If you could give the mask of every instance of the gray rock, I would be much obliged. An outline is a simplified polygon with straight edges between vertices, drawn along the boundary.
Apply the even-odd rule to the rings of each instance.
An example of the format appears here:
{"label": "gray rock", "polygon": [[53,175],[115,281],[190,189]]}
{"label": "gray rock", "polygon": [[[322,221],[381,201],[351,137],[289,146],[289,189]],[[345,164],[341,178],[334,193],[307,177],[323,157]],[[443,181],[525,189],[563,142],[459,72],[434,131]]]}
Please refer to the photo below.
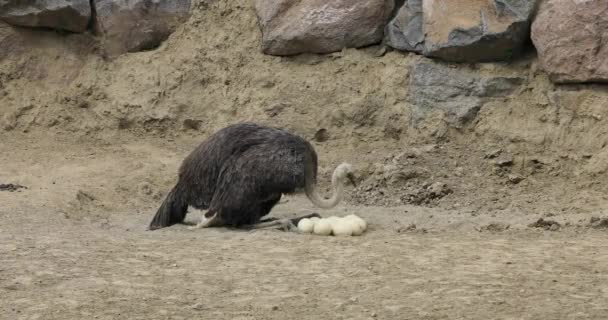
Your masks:
{"label": "gray rock", "polygon": [[95,0],[96,12],[96,28],[103,38],[104,48],[109,56],[113,56],[128,52],[133,52],[152,49],[158,46],[182,23],[189,18],[190,0]]}
{"label": "gray rock", "polygon": [[385,29],[385,41],[387,45],[396,49],[421,53],[424,51],[424,32],[422,29],[423,25],[422,0],[406,0],[403,5],[398,11],[396,15],[387,25]]}
{"label": "gray rock", "polygon": [[518,86],[524,82],[524,78],[519,77],[485,76],[459,69],[454,69],[440,63],[420,63],[413,66],[410,72],[408,100],[414,107],[412,120],[416,123],[424,118],[428,112],[438,110],[444,112],[447,121],[454,127],[460,127],[474,119],[484,103],[494,98],[509,96]]}
{"label": "gray rock", "polygon": [[262,34],[262,50],[265,54],[274,55],[294,55],[302,53],[326,53],[339,51],[345,48],[356,48],[380,42],[383,37],[384,27],[390,16],[394,5],[393,1],[381,0],[335,0],[331,1],[321,0],[255,0],[255,4],[258,21]]}
{"label": "gray rock", "polygon": [[520,52],[529,35],[529,27],[535,6],[536,0],[493,0],[487,1],[471,0],[449,1],[417,0],[407,0],[397,14],[387,26],[385,39],[387,44],[393,48],[421,53],[426,56],[439,58],[447,61],[462,62],[482,62],[508,60]]}
{"label": "gray rock", "polygon": [[542,2],[531,28],[531,38],[537,50],[541,68],[548,73],[551,80],[557,83],[595,82],[608,82],[608,47],[605,42],[608,37],[608,1],[595,1],[547,0]]}
{"label": "gray rock", "polygon": [[601,218],[601,219],[598,217],[592,217],[590,222],[589,225],[594,228],[599,229],[608,229],[608,218]]}
{"label": "gray rock", "polygon": [[91,18],[91,9],[89,0],[0,0],[0,19],[10,24],[17,26],[49,28],[74,32],[85,32]]}
{"label": "gray rock", "polygon": [[507,177],[509,182],[513,184],[517,184],[524,180],[524,177],[521,176],[516,174],[508,174],[508,176]]}

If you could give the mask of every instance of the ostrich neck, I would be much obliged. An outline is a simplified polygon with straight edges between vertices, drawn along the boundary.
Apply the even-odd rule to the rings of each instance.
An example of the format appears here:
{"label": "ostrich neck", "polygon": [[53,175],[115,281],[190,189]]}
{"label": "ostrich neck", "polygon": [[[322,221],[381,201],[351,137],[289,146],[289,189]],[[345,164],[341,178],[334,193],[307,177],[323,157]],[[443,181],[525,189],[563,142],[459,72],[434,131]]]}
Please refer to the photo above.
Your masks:
{"label": "ostrich neck", "polygon": [[307,192],[310,199],[316,206],[326,209],[333,208],[341,201],[343,193],[343,185],[339,181],[336,170],[332,176],[332,196],[328,199],[324,199],[319,193],[316,184],[312,185],[310,190]]}

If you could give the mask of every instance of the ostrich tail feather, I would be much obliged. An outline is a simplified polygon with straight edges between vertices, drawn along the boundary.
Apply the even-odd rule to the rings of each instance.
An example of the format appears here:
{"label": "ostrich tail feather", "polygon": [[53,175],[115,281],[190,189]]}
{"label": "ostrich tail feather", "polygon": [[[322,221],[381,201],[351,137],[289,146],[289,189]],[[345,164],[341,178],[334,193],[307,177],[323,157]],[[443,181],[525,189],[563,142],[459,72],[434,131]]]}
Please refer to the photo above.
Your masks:
{"label": "ostrich tail feather", "polygon": [[183,200],[176,185],[168,194],[163,202],[157,211],[148,228],[150,230],[154,230],[170,226],[174,224],[183,222],[187,212],[187,204]]}

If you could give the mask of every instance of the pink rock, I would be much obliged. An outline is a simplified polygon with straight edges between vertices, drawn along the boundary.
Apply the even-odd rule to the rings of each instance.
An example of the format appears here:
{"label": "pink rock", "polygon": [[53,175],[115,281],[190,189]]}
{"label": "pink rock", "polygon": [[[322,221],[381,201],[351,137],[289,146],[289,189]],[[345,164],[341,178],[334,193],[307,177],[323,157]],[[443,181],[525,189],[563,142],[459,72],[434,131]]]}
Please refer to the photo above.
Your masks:
{"label": "pink rock", "polygon": [[91,9],[89,0],[14,0],[10,1],[6,0],[0,0],[0,19],[10,24],[18,26],[50,28],[75,32],[85,32],[91,16]]}
{"label": "pink rock", "polygon": [[128,52],[134,52],[152,49],[160,45],[179,25],[187,20],[191,4],[189,0],[95,0],[96,18],[96,31],[102,35],[104,47],[108,55],[113,56]]}
{"label": "pink rock", "polygon": [[521,53],[525,42],[529,39],[529,28],[536,0],[406,0],[398,13],[386,27],[386,43],[396,49],[421,53],[425,56],[439,58],[447,61],[462,62],[481,62],[509,60]]}
{"label": "pink rock", "polygon": [[325,53],[338,51],[347,47],[356,48],[380,42],[383,37],[383,30],[393,8],[393,0],[335,0],[331,1],[321,0],[255,0],[255,4],[259,23],[262,33],[262,49],[264,53],[274,55],[292,55],[302,53]]}
{"label": "pink rock", "polygon": [[608,1],[604,0],[546,0],[541,5],[531,28],[531,36],[538,53],[541,68],[549,74],[551,80],[558,83],[593,82],[608,82],[608,76],[608,28]]}

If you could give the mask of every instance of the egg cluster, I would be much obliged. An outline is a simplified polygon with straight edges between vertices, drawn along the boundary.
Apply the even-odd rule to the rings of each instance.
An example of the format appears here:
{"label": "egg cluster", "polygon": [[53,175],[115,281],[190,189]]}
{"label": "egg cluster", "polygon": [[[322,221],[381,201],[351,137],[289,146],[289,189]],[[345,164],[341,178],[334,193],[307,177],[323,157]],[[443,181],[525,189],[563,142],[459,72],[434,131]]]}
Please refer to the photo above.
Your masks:
{"label": "egg cluster", "polygon": [[309,219],[307,218],[300,220],[297,226],[300,233],[312,233],[318,235],[322,235],[329,236],[327,235],[342,236],[358,236],[367,230],[367,223],[361,218],[353,214],[343,217],[332,216],[327,218],[322,218],[314,217]]}

